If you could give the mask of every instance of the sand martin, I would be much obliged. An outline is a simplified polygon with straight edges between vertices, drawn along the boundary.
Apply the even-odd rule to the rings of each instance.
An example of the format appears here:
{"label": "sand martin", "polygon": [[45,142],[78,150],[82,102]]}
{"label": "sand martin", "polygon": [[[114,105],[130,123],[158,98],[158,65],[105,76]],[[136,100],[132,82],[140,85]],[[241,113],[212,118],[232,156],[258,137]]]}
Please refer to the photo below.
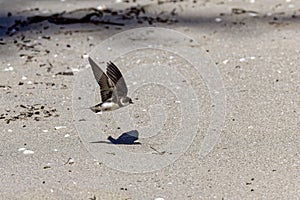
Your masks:
{"label": "sand martin", "polygon": [[127,96],[128,90],[124,79],[121,73],[117,67],[116,65],[111,62],[107,63],[107,70],[106,74],[102,71],[98,65],[89,57],[88,59],[91,66],[95,78],[100,87],[100,91],[101,97],[102,102],[92,107],[90,107],[91,110],[97,113],[103,111],[111,111],[128,105],[133,103],[131,98]]}

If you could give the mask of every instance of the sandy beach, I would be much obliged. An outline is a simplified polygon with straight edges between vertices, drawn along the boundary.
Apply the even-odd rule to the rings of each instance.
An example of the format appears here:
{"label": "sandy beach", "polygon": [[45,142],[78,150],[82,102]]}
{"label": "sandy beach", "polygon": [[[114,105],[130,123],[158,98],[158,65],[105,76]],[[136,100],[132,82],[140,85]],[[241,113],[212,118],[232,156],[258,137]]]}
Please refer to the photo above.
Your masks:
{"label": "sandy beach", "polygon": [[[0,199],[128,199],[172,200],[176,199],[300,199],[300,63],[299,59],[300,47],[300,2],[293,0],[260,1],[250,0],[201,1],[197,0],[185,1],[154,0],[144,1],[88,1],[70,0],[52,1],[18,0],[8,1],[0,0],[0,128],[1,139],[0,162]],[[90,55],[105,72],[107,61],[112,61],[120,68],[128,87],[128,94],[133,100],[134,104],[117,110],[96,115],[88,108],[100,102],[99,89],[87,60]],[[124,133],[138,135],[137,144],[112,144],[106,137],[117,138]]]}

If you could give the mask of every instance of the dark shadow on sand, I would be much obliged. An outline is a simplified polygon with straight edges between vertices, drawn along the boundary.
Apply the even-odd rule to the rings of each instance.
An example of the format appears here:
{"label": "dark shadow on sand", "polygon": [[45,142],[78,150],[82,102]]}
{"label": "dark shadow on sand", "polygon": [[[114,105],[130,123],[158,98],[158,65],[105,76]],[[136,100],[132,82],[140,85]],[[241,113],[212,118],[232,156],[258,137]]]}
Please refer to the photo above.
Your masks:
{"label": "dark shadow on sand", "polygon": [[121,135],[116,139],[110,136],[106,139],[110,141],[100,141],[91,142],[89,143],[94,143],[111,144],[116,144],[121,145],[119,144],[134,145],[141,144],[140,142],[136,142],[134,141],[138,140],[138,136],[139,134],[137,130],[132,130],[128,132],[126,132]]}

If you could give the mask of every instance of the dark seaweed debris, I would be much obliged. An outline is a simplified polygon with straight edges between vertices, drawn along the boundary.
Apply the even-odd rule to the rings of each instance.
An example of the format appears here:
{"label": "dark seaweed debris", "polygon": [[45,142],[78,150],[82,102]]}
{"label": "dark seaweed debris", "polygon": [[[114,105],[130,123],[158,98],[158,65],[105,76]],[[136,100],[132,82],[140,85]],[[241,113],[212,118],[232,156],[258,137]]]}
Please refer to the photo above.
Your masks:
{"label": "dark seaweed debris", "polygon": [[59,72],[54,75],[61,75],[68,76],[72,76],[75,74],[71,71],[66,71],[68,72]]}
{"label": "dark seaweed debris", "polygon": [[15,33],[19,31],[21,27],[26,27],[32,24],[39,23],[46,21],[53,24],[59,25],[63,25],[83,23],[88,23],[96,25],[100,24],[105,25],[124,26],[126,21],[134,20],[138,23],[142,23],[147,22],[148,24],[159,23],[172,23],[177,21],[173,18],[175,14],[172,10],[169,16],[163,15],[165,14],[160,14],[153,16],[146,12],[146,6],[137,5],[123,10],[103,9],[99,10],[95,8],[85,8],[73,10],[68,12],[64,11],[60,13],[56,13],[48,15],[35,15],[27,17],[25,20],[15,20],[14,24],[7,28],[6,34],[10,36],[14,35]]}
{"label": "dark seaweed debris", "polygon": [[25,120],[32,119],[36,121],[40,121],[43,118],[53,117],[57,117],[59,116],[56,112],[58,111],[54,108],[48,107],[47,104],[43,105],[39,104],[29,105],[25,105],[21,104],[21,105],[16,106],[16,108],[19,108],[19,112],[17,115],[17,111],[8,109],[6,109],[6,113],[4,113],[0,114],[0,119],[2,119],[8,124],[12,121],[21,120]]}

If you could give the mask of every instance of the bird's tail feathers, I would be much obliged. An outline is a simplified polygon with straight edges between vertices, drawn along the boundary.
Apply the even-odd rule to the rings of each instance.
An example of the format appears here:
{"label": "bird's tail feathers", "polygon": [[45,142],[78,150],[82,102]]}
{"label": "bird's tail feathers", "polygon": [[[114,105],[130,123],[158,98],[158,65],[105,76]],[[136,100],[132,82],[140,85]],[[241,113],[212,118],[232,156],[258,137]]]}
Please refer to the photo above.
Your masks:
{"label": "bird's tail feathers", "polygon": [[78,108],[78,110],[91,110],[96,113],[100,112],[99,108],[98,110],[96,106],[91,106],[93,107],[86,107]]}
{"label": "bird's tail feathers", "polygon": [[89,109],[96,113],[103,111],[101,110],[100,110],[98,105],[90,107],[89,108]]}

